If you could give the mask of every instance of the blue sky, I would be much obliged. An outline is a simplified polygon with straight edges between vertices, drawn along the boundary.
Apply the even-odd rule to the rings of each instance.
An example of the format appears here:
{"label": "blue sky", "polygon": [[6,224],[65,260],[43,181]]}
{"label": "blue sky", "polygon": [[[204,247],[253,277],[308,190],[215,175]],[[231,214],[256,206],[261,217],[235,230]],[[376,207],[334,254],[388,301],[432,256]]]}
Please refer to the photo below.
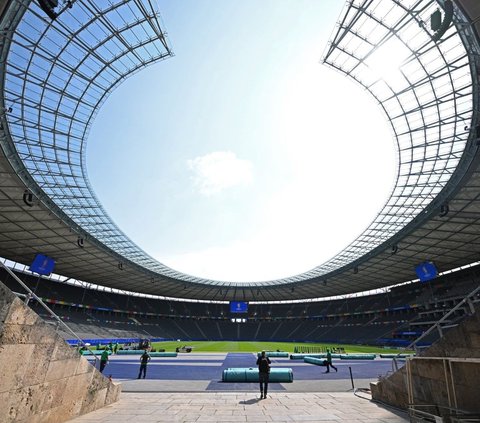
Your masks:
{"label": "blue sky", "polygon": [[321,57],[343,6],[343,1],[309,0],[242,0],[178,1],[162,0],[159,5],[174,57],[143,70],[119,86],[104,104],[91,130],[87,150],[88,174],[94,190],[110,216],[129,237],[148,253],[166,265],[185,273],[217,280],[244,281],[261,281],[290,276],[309,270],[335,255],[366,228],[386,200],[393,185],[396,167],[393,140],[384,115],[369,94],[342,75],[321,64]]}

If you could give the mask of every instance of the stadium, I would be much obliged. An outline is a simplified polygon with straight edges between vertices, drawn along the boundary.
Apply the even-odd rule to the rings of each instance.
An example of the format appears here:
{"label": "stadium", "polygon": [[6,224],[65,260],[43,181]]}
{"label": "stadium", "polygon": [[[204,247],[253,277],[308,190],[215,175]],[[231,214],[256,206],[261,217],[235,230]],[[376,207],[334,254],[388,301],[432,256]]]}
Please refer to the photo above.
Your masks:
{"label": "stadium", "polygon": [[[259,282],[234,282],[203,278],[177,271],[156,260],[130,239],[110,217],[90,184],[86,166],[86,146],[92,124],[111,93],[131,75],[174,56],[158,7],[148,0],[112,1],[0,0],[1,51],[0,176],[0,381],[0,414],[6,422],[114,421],[129,418],[145,421],[479,421],[480,323],[478,314],[480,243],[479,143],[480,5],[475,0],[350,0],[345,4],[320,62],[358,85],[377,103],[390,127],[396,148],[396,178],[388,199],[364,231],[332,258],[297,276]],[[257,401],[258,374],[249,375],[262,348],[272,359],[272,375],[268,401]],[[122,353],[113,354],[104,373],[97,371],[99,356],[111,344],[120,344]],[[146,381],[136,380],[140,355],[146,347],[152,356]],[[322,376],[326,348],[334,348],[335,372]],[[215,343],[226,343],[225,350],[207,349]],[[399,63],[382,66],[391,59],[394,50]],[[361,204],[351,204],[352,220]]]}

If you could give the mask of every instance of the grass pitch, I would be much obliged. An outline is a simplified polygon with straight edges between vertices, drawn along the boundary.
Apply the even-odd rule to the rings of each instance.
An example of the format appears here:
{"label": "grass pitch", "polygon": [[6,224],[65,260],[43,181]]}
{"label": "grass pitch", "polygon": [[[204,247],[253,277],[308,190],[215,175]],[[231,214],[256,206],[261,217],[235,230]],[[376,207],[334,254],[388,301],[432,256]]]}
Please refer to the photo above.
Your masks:
{"label": "grass pitch", "polygon": [[344,348],[346,353],[395,353],[406,352],[400,349],[384,348],[377,346],[368,346],[327,343],[275,342],[236,341],[165,341],[163,342],[156,342],[152,343],[152,347],[156,349],[163,349],[174,352],[177,347],[188,346],[193,347],[193,352],[248,352],[255,353],[263,350],[270,351],[274,351],[278,350],[293,353],[295,347],[303,347],[307,348],[318,347],[331,348],[340,347]]}

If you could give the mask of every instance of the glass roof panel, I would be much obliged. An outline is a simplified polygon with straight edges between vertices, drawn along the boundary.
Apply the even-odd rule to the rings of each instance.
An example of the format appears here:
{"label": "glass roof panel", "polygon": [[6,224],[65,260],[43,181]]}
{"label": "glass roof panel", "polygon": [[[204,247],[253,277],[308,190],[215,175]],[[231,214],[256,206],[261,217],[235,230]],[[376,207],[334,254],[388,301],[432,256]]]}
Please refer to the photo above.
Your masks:
{"label": "glass roof panel", "polygon": [[[15,30],[6,64],[3,92],[5,104],[14,104],[13,111],[7,115],[10,140],[32,179],[76,225],[118,254],[150,270],[186,281],[231,286],[235,283],[204,280],[176,272],[151,258],[125,236],[109,218],[91,190],[83,172],[86,136],[96,112],[108,95],[122,79],[142,67],[171,55],[162,31],[158,12],[149,0],[79,0],[51,23],[35,3],[31,2]],[[448,183],[460,162],[469,134],[468,130],[472,117],[472,83],[468,58],[474,54],[462,38],[467,32],[461,12],[456,11],[455,24],[463,28],[463,36],[453,24],[437,43],[428,25],[431,13],[439,7],[436,1],[401,0],[354,0],[346,3],[323,59],[324,63],[355,79],[380,103],[392,128],[398,150],[398,178],[392,194],[369,227],[358,238],[332,259],[304,274],[265,283],[274,285],[315,278],[349,265],[388,240],[423,211]],[[12,0],[12,7],[24,4],[19,0]]]}
{"label": "glass roof panel", "polygon": [[[430,15],[439,5],[435,2],[400,2],[382,0],[375,2],[355,2],[347,4],[345,13],[340,19],[341,23],[326,52],[324,62],[352,77],[365,86],[376,99],[381,102],[394,131],[399,152],[399,177],[391,197],[377,218],[365,232],[335,258],[317,268],[318,275],[326,274],[331,268],[346,266],[381,244],[385,238],[381,232],[394,233],[405,226],[436,197],[448,181],[457,166],[468,139],[468,134],[463,128],[472,118],[472,99],[470,70],[460,65],[468,63],[469,54],[453,24],[439,42],[434,42],[425,22],[429,22]],[[348,38],[360,35],[365,38],[363,48],[357,43],[350,44],[357,49],[348,51],[348,61],[345,52]],[[355,67],[353,56],[363,63]],[[409,5],[417,10],[406,10]],[[379,222],[387,223],[380,228]],[[458,115],[459,109],[465,113]]]}

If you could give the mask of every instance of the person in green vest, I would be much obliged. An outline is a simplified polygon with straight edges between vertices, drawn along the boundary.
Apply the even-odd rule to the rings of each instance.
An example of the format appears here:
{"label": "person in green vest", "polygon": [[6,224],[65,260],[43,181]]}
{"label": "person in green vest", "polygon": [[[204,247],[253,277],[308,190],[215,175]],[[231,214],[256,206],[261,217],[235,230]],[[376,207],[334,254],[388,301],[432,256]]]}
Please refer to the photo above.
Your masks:
{"label": "person in green vest", "polygon": [[327,371],[324,373],[329,373],[330,371],[330,367],[332,367],[337,373],[338,369],[332,364],[332,357],[331,353],[329,349],[327,349],[326,362],[327,362],[326,367],[327,365]]}
{"label": "person in green vest", "polygon": [[100,362],[100,372],[103,373],[103,371],[109,359],[109,353],[107,349],[104,349],[101,355]]}

